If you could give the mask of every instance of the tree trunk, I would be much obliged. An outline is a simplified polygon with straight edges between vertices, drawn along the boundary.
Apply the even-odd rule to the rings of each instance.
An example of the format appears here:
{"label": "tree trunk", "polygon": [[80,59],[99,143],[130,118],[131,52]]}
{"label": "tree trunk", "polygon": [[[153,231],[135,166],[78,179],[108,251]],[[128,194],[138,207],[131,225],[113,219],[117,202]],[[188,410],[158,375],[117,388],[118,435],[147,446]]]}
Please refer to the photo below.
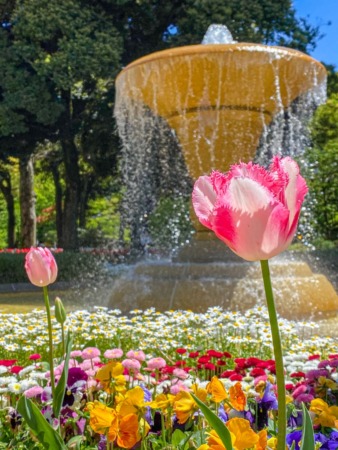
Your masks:
{"label": "tree trunk", "polygon": [[7,222],[7,244],[8,248],[14,248],[16,243],[15,242],[15,217],[14,198],[12,192],[11,180],[9,172],[1,172],[0,177],[0,189],[5,199],[8,219]]}
{"label": "tree trunk", "polygon": [[88,209],[88,205],[89,195],[91,191],[93,184],[93,177],[90,175],[85,175],[83,176],[82,177],[82,184],[81,193],[79,199],[79,224],[80,228],[84,229],[86,226],[86,214]]}
{"label": "tree trunk", "polygon": [[78,213],[79,187],[79,183],[78,152],[75,143],[69,140],[63,140],[61,143],[64,155],[65,169],[65,183],[66,185],[65,190],[63,214],[62,237],[62,247],[65,249],[78,249],[78,229],[77,225]]}
{"label": "tree trunk", "polygon": [[56,223],[57,241],[57,245],[60,246],[62,245],[63,233],[63,222],[62,199],[62,189],[60,175],[58,168],[59,165],[51,164],[50,168],[52,173],[55,189],[55,197],[56,219]]}
{"label": "tree trunk", "polygon": [[78,213],[80,176],[79,171],[78,151],[75,142],[75,138],[72,127],[72,108],[70,92],[63,92],[62,97],[65,104],[65,111],[63,115],[63,125],[60,130],[60,141],[63,153],[63,157],[65,169],[65,190],[63,214],[62,239],[61,245],[65,249],[78,249],[78,223],[77,225]]}
{"label": "tree trunk", "polygon": [[21,244],[23,248],[28,248],[36,245],[36,217],[35,204],[34,181],[34,170],[32,156],[31,155],[22,158],[19,165],[20,173],[20,200],[21,222]]}

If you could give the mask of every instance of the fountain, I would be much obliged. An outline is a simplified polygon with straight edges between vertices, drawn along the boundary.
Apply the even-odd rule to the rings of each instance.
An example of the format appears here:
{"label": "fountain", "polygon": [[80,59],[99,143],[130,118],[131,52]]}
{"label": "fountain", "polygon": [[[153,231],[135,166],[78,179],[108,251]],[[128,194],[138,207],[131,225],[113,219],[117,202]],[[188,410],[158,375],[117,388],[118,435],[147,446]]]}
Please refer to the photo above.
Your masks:
{"label": "fountain", "polygon": [[[177,192],[201,175],[210,173],[213,168],[225,172],[233,162],[254,160],[261,163],[270,159],[273,154],[301,155],[308,142],[306,125],[315,108],[325,100],[326,70],[320,63],[298,51],[285,48],[234,42],[225,26],[212,25],[202,44],[170,49],[154,53],[136,60],[123,69],[116,79],[115,115],[123,146],[123,170],[125,174],[127,209],[132,213],[124,219],[131,229],[132,239],[141,244],[147,232],[146,220],[156,204],[155,188],[165,196],[165,185],[173,181]],[[125,310],[155,306],[160,309],[184,309],[205,310],[206,306],[218,305],[228,308],[244,308],[254,305],[260,297],[264,298],[256,266],[239,260],[236,256],[229,253],[221,242],[211,239],[209,233],[195,222],[197,232],[192,242],[184,247],[170,261],[141,262],[116,283],[111,303]],[[272,261],[272,271],[278,280],[277,302],[280,313],[286,317],[307,317],[317,312],[321,317],[338,313],[338,297],[333,287],[323,275],[313,274],[305,262],[289,262],[276,258],[277,262]]]}

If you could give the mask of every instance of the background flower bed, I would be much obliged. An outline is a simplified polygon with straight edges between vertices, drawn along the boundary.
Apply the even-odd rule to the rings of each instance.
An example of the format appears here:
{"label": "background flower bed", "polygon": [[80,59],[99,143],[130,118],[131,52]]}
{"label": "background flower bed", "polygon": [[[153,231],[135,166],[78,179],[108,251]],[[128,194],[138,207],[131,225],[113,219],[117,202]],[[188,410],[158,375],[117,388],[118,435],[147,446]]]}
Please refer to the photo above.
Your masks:
{"label": "background flower bed", "polygon": [[[218,307],[210,308],[203,314],[190,311],[170,311],[161,313],[152,308],[144,311],[138,310],[131,311],[129,315],[122,315],[118,309],[113,310],[103,307],[96,307],[94,311],[80,310],[68,313],[66,324],[74,335],[74,347],[84,348],[90,346],[98,346],[103,353],[108,348],[121,347],[127,351],[132,348],[145,351],[155,356],[171,357],[177,347],[184,347],[190,351],[202,351],[214,347],[231,353],[237,357],[254,356],[260,358],[272,358],[272,346],[268,315],[266,309],[261,307],[248,310],[245,314],[226,311]],[[43,359],[47,359],[48,337],[46,333],[47,321],[44,311],[37,309],[27,314],[1,314],[0,359],[17,359],[19,364],[24,364],[31,353],[40,353]],[[284,349],[284,353],[319,353],[324,356],[328,353],[337,353],[338,339],[316,336],[317,325],[313,322],[291,322],[280,318],[280,325]],[[57,349],[56,356],[61,356],[61,326],[53,319],[53,336]]]}
{"label": "background flower bed", "polygon": [[[190,400],[187,390],[194,390],[194,382],[198,383],[198,392],[206,389],[215,375],[222,378],[222,383],[227,391],[236,388],[246,400],[245,412],[237,405],[235,413],[246,418],[250,411],[254,411],[260,388],[264,389],[269,401],[275,395],[273,387],[275,370],[267,310],[258,307],[243,314],[210,307],[203,315],[188,311],[169,311],[161,314],[153,309],[132,311],[128,316],[121,315],[120,311],[98,307],[92,312],[85,310],[68,313],[66,325],[74,334],[73,353],[66,397],[64,414],[72,414],[62,418],[62,433],[71,433],[64,439],[76,438],[81,450],[105,449],[105,436],[95,425],[97,416],[105,407],[110,395],[98,383],[101,368],[105,373],[105,365],[113,358],[121,362],[113,363],[113,383],[121,382],[119,366],[124,370],[126,393],[125,398],[130,408],[145,411],[145,402],[153,397],[152,408],[162,410],[163,395],[175,397],[175,413],[180,422],[170,431],[166,438],[171,440],[172,448],[183,450],[191,449],[197,449],[207,438],[203,416],[198,415],[193,429],[195,407],[192,402],[187,412],[185,407]],[[5,314],[1,315],[0,364],[0,448],[37,450],[42,448],[29,434],[15,408],[16,401],[23,395],[43,404],[48,418],[48,390],[41,389],[48,379],[46,317],[43,311],[35,310],[28,314]],[[316,323],[297,323],[279,319],[283,339],[288,392],[293,396],[293,403],[287,407],[296,420],[305,394],[309,407],[314,391],[320,387],[325,399],[315,400],[317,406],[330,413],[331,403],[326,403],[328,389],[337,391],[338,340],[316,336]],[[56,344],[56,374],[60,374],[63,362],[61,347],[61,332],[59,324],[53,319],[53,339]],[[159,450],[165,448],[154,421],[146,439],[146,448]],[[326,429],[326,436],[320,436],[331,441],[334,449],[336,432],[326,427],[328,422],[318,423],[317,431]],[[288,440],[295,438],[297,443],[302,438],[296,424],[291,426],[293,431],[288,434]],[[154,377],[161,375],[161,381],[154,388]],[[113,411],[109,408],[104,410],[108,420]],[[216,384],[214,392],[210,386],[209,397],[219,391]],[[191,420],[182,426],[186,414]],[[81,398],[86,398],[86,406],[79,402]],[[46,399],[39,398],[43,390]],[[268,421],[268,410],[263,417]],[[213,401],[209,398],[208,402],[212,407]],[[253,447],[249,444],[242,449]],[[219,410],[224,412],[220,403]],[[82,424],[82,432],[78,428]]]}

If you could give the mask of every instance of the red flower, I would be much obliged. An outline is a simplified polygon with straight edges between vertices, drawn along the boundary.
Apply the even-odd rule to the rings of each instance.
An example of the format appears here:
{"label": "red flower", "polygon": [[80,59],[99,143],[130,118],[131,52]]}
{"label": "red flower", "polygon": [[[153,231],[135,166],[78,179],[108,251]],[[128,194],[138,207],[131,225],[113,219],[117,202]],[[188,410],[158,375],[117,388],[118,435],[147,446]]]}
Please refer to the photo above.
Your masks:
{"label": "red flower", "polygon": [[271,362],[267,361],[263,361],[259,362],[256,366],[258,368],[267,369],[271,364]]}
{"label": "red flower", "polygon": [[186,353],[187,351],[187,350],[183,348],[180,348],[176,349],[176,351],[177,353],[182,355]]}
{"label": "red flower", "polygon": [[305,378],[305,373],[300,371],[299,372],[295,372],[290,374],[290,377],[295,378]]}
{"label": "red flower", "polygon": [[294,387],[295,386],[291,383],[286,383],[285,386],[286,390],[290,390],[291,391]]}
{"label": "red flower", "polygon": [[338,354],[331,354],[327,357],[330,359],[338,359]]}
{"label": "red flower", "polygon": [[199,356],[199,352],[197,351],[195,352],[190,352],[189,355],[190,358],[195,358]]}
{"label": "red flower", "polygon": [[233,370],[227,370],[223,372],[222,373],[220,376],[222,378],[229,378],[231,376],[236,374],[237,373]]}
{"label": "red flower", "polygon": [[37,353],[35,354],[33,354],[29,356],[29,360],[36,360],[41,359],[41,355]]}
{"label": "red flower", "polygon": [[232,381],[242,381],[242,377],[243,379],[242,375],[241,375],[237,373],[236,373],[232,375],[228,378]]}
{"label": "red flower", "polygon": [[310,355],[308,358],[309,361],[314,360],[320,359],[320,355],[318,354],[313,354],[315,355]]}
{"label": "red flower", "polygon": [[223,352],[223,356],[227,358],[232,358],[232,355],[228,352],[224,351],[226,352]]}
{"label": "red flower", "polygon": [[215,365],[212,363],[209,362],[205,364],[204,367],[205,369],[210,370],[215,370]]}
{"label": "red flower", "polygon": [[173,366],[167,366],[169,365],[166,366],[161,369],[161,373],[164,374],[172,374],[175,369],[175,367]]}
{"label": "red flower", "polygon": [[215,351],[217,350],[209,349],[211,350],[207,350],[207,352],[206,352],[208,356],[217,358],[221,358],[223,356],[223,352]]}
{"label": "red flower", "polygon": [[9,371],[9,372],[13,374],[17,374],[25,367],[21,366],[12,366]]}
{"label": "red flower", "polygon": [[250,371],[250,375],[255,378],[256,377],[260,376],[265,375],[265,370],[261,368],[256,367],[254,368]]}
{"label": "red flower", "polygon": [[250,357],[248,358],[247,359],[247,363],[248,367],[253,366],[257,366],[261,361],[262,363],[262,360],[258,358],[254,357]]}
{"label": "red flower", "polygon": [[180,361],[176,361],[175,364],[176,367],[181,367],[185,365],[186,365],[186,361],[182,360],[178,360]]}
{"label": "red flower", "polygon": [[271,364],[271,365],[266,368],[273,374],[276,374],[276,368],[275,364]]}
{"label": "red flower", "polygon": [[205,356],[201,356],[198,360],[198,363],[201,364],[205,364],[209,362],[211,358],[209,356],[203,355]]}
{"label": "red flower", "polygon": [[17,361],[17,359],[12,359],[14,360],[0,360],[0,366],[3,365],[1,366],[9,367],[14,365]]}
{"label": "red flower", "polygon": [[223,360],[219,359],[216,364],[219,366],[223,366],[227,364],[227,362]]}

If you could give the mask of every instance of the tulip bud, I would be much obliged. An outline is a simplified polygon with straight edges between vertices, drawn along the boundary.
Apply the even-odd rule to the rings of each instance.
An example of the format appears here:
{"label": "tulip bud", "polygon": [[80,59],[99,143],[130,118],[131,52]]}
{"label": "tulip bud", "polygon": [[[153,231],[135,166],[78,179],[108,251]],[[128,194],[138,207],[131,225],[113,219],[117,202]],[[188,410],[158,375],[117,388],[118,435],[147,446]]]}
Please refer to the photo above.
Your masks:
{"label": "tulip bud", "polygon": [[32,247],[26,255],[25,262],[25,269],[28,277],[31,283],[36,286],[41,287],[47,286],[52,283],[56,280],[58,271],[56,262],[51,252],[48,248],[36,247]]}
{"label": "tulip bud", "polygon": [[66,311],[63,304],[62,300],[58,297],[56,297],[55,302],[55,317],[58,323],[63,324],[66,320]]}

